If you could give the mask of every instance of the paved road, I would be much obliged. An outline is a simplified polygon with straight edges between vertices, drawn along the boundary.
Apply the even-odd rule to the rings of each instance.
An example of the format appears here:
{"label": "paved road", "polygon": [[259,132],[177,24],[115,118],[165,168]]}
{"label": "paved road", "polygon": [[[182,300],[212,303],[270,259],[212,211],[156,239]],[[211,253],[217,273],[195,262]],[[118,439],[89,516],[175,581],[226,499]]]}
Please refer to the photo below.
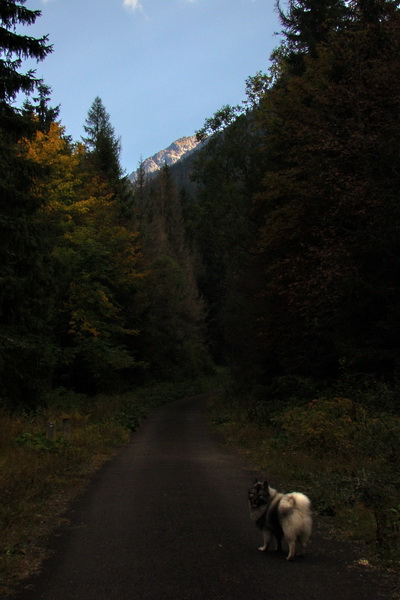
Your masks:
{"label": "paved road", "polygon": [[288,564],[282,555],[258,552],[259,534],[249,519],[246,496],[249,485],[258,473],[233,450],[225,446],[208,425],[205,397],[196,397],[172,403],[155,412],[132,437],[131,443],[100,471],[91,485],[69,513],[70,524],[54,541],[54,554],[45,564],[41,575],[19,596],[19,600],[161,600],[279,600],[283,599],[310,600],[365,600],[387,598],[377,587],[368,568],[352,567],[355,557],[345,544],[325,539],[316,531],[307,557]]}

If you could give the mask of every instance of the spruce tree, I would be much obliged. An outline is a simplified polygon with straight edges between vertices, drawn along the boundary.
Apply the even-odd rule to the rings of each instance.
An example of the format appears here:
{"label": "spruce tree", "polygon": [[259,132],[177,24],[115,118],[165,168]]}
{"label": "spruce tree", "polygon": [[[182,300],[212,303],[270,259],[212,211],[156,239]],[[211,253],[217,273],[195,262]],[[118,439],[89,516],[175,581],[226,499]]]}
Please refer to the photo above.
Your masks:
{"label": "spruce tree", "polygon": [[169,168],[166,164],[159,172],[156,178],[144,188],[142,201],[138,207],[142,238],[143,259],[149,274],[140,296],[143,319],[141,337],[145,360],[149,363],[153,376],[162,379],[171,379],[200,376],[209,366],[209,360],[204,341],[204,307],[198,291],[195,273],[194,257],[188,245],[185,226],[179,194]]}
{"label": "spruce tree", "polygon": [[24,8],[25,0],[3,0],[0,6],[0,26],[1,54],[5,57],[0,59],[0,125],[3,131],[11,133],[26,133],[26,121],[22,120],[20,111],[11,104],[20,92],[28,94],[32,92],[37,88],[41,81],[35,77],[35,72],[31,69],[24,73],[20,71],[24,59],[32,58],[40,61],[44,59],[48,53],[52,51],[52,47],[48,43],[48,36],[37,39],[19,34],[15,31],[16,25],[32,25],[40,15],[40,11]]}
{"label": "spruce tree", "polygon": [[47,250],[38,211],[41,201],[33,192],[41,176],[41,170],[31,161],[27,159],[22,140],[35,132],[38,123],[12,104],[19,93],[32,93],[41,83],[33,71],[21,72],[23,59],[43,60],[51,50],[46,36],[39,39],[16,33],[16,25],[32,25],[41,13],[24,8],[25,1],[3,0],[0,5],[0,169],[2,175],[0,179],[0,353],[0,395],[10,403],[25,401],[34,402],[36,394],[44,387],[49,371],[50,351],[46,339],[47,326],[51,304],[49,296],[49,273],[45,263]]}
{"label": "spruce tree", "polygon": [[[301,75],[292,75],[270,92],[262,107],[263,126],[268,135],[266,142],[269,164],[264,180],[265,189],[256,200],[257,218],[264,223],[258,234],[258,250],[263,276],[254,306],[260,362],[258,375],[260,382],[270,376],[272,367],[276,394],[278,378],[305,377],[332,382],[341,371],[354,378],[363,373],[364,377],[396,380],[400,371],[400,361],[396,341],[399,336],[399,248],[398,223],[399,155],[398,151],[400,91],[396,75],[400,64],[400,12],[391,1],[352,2],[352,21],[329,35],[327,41],[320,44],[316,58],[308,56]],[[374,6],[379,9],[380,16],[371,20]]]}
{"label": "spruce tree", "polygon": [[84,127],[87,136],[82,138],[87,150],[88,167],[93,177],[99,177],[108,187],[115,201],[119,220],[123,225],[132,220],[134,213],[134,197],[132,185],[128,178],[123,172],[120,162],[121,143],[115,132],[110,120],[110,116],[100,98],[96,97],[88,112]]}
{"label": "spruce tree", "polygon": [[142,158],[139,162],[138,168],[136,172],[137,175],[134,187],[135,195],[136,202],[141,205],[143,203],[144,193],[147,178],[144,166],[144,162]]}
{"label": "spruce tree", "polygon": [[107,112],[101,99],[97,96],[93,102],[88,112],[84,127],[87,136],[82,138],[88,150],[92,165],[102,176],[108,180],[111,185],[117,185],[122,176],[122,171],[119,160],[121,146],[120,139],[116,137],[113,126],[111,125],[109,112]]}
{"label": "spruce tree", "polygon": [[350,19],[350,12],[346,0],[289,0],[286,13],[281,7],[279,0],[277,0],[277,7],[283,28],[284,44],[287,62],[291,71],[299,73],[304,69],[303,61],[305,56],[309,55],[315,58],[318,52],[318,45],[327,41],[330,32],[342,27]]}
{"label": "spruce tree", "polygon": [[40,130],[47,134],[52,123],[54,123],[59,115],[60,108],[59,106],[53,107],[49,106],[49,103],[51,95],[51,88],[42,82],[38,84],[38,91],[37,96],[33,96],[33,102],[27,98],[23,105],[23,114],[37,119]]}
{"label": "spruce tree", "polygon": [[353,0],[350,3],[356,16],[356,22],[366,24],[373,24],[378,25],[387,19],[392,13],[398,9],[400,3],[399,0]]}

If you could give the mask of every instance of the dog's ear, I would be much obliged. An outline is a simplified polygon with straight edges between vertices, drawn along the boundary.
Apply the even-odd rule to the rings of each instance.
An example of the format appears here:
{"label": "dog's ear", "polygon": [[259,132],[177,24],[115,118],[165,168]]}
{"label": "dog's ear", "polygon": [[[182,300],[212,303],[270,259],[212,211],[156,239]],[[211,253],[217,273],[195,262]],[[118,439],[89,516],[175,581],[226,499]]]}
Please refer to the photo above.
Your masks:
{"label": "dog's ear", "polygon": [[269,485],[268,481],[265,480],[263,484],[263,488],[266,489],[270,488],[269,487]]}
{"label": "dog's ear", "polygon": [[253,483],[253,485],[256,485],[259,481],[256,477]]}

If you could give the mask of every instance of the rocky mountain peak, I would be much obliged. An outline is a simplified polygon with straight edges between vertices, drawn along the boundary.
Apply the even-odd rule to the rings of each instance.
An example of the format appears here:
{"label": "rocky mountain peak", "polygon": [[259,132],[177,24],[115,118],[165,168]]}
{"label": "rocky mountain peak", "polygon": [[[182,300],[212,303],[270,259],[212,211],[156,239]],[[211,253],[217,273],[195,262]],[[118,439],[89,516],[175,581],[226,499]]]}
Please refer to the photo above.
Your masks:
{"label": "rocky mountain peak", "polygon": [[[143,167],[146,174],[149,175],[157,171],[165,165],[172,165],[182,158],[185,157],[197,147],[202,142],[198,142],[195,135],[187,137],[182,137],[175,141],[165,149],[160,151],[151,157],[143,161]],[[129,178],[134,182],[137,176],[137,170],[130,174]]]}

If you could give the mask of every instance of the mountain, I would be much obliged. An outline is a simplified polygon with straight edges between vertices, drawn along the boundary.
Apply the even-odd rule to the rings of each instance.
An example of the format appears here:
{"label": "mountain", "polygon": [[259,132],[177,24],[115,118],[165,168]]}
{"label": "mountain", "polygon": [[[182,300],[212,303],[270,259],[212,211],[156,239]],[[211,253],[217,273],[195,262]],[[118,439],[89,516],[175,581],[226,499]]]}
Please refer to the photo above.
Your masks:
{"label": "mountain", "polygon": [[[175,164],[175,163],[183,158],[185,158],[198,147],[202,143],[197,141],[196,135],[188,137],[183,137],[177,140],[165,149],[160,151],[151,157],[143,161],[143,165],[145,173],[150,176],[161,168],[166,164],[170,166]],[[137,175],[137,170],[129,174],[129,178],[133,183],[136,179]]]}

